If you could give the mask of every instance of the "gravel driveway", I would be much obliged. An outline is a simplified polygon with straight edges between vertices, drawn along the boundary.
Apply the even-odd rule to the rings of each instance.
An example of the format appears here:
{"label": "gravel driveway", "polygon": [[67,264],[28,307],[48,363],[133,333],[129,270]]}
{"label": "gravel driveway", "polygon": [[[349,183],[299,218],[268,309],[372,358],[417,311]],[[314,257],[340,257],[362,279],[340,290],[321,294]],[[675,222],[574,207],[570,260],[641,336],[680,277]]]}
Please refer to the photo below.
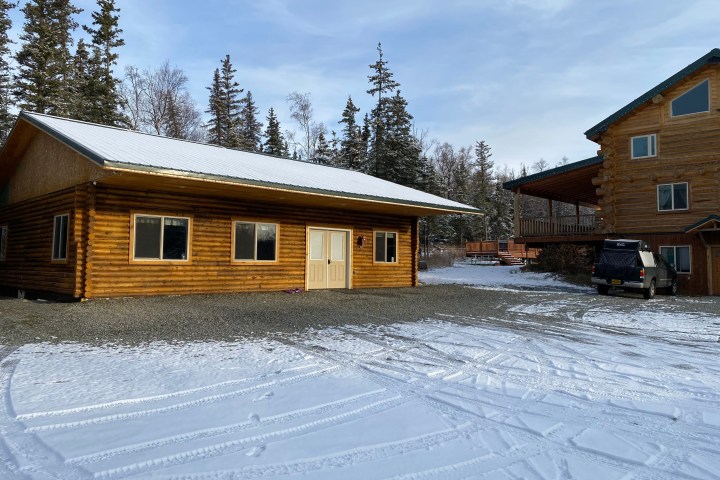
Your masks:
{"label": "gravel driveway", "polygon": [[[634,295],[599,297],[590,288],[586,291],[525,287],[521,289],[480,289],[451,285],[423,285],[417,288],[338,290],[313,291],[295,294],[281,293],[262,293],[96,299],[80,303],[61,303],[0,297],[0,345],[9,346],[40,342],[68,342],[137,344],[154,341],[223,340],[263,336],[275,333],[295,333],[308,329],[342,325],[385,324],[451,316],[473,322],[553,335],[572,335],[572,330],[577,328],[577,315],[591,308],[605,309],[617,314],[651,308],[656,312],[681,306],[683,311],[714,315],[720,312],[720,297],[658,297],[649,303]],[[528,300],[529,295],[537,305],[552,305],[549,311],[529,322],[519,322],[515,306]]]}

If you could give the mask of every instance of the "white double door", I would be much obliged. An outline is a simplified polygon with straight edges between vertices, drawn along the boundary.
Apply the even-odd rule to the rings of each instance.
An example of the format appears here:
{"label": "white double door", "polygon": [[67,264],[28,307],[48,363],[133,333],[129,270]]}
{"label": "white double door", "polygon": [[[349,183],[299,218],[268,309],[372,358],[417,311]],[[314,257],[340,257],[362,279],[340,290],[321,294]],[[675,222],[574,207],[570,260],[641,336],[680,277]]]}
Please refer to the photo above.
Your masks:
{"label": "white double door", "polygon": [[349,231],[323,228],[308,228],[307,289],[314,289],[349,288]]}

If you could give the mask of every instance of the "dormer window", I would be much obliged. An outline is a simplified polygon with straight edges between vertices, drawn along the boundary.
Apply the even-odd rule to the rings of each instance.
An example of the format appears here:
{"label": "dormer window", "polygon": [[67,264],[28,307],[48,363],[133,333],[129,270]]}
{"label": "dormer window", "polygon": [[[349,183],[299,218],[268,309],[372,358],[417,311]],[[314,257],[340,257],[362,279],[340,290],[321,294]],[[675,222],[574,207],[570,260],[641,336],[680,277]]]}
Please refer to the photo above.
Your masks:
{"label": "dormer window", "polygon": [[675,99],[671,101],[671,115],[674,117],[699,113],[709,112],[709,80],[707,79],[689,90]]}
{"label": "dormer window", "polygon": [[656,137],[655,133],[650,135],[631,137],[631,158],[635,159],[638,158],[656,157]]}

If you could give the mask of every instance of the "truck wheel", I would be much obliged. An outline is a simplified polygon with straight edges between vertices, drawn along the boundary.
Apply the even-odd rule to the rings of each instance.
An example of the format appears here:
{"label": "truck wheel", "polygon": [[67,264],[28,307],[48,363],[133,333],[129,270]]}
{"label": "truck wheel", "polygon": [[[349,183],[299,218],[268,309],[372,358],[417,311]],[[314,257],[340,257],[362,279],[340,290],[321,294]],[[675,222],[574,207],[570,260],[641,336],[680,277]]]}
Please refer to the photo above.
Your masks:
{"label": "truck wheel", "polygon": [[678,290],[678,286],[677,279],[673,279],[671,283],[670,287],[668,287],[668,294],[673,296],[676,295],[677,295]]}
{"label": "truck wheel", "polygon": [[656,283],[654,279],[651,282],[649,287],[643,290],[643,295],[645,299],[650,299],[654,298],[656,291]]}
{"label": "truck wheel", "polygon": [[598,294],[603,295],[608,295],[609,291],[609,286],[605,285],[599,285],[597,286]]}

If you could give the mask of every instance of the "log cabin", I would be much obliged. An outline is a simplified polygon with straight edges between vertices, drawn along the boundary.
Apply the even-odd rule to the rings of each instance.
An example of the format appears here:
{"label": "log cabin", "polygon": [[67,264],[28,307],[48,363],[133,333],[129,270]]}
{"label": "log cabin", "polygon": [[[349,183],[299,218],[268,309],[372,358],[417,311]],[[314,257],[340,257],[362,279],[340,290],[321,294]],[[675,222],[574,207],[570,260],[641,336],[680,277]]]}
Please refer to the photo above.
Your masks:
{"label": "log cabin", "polygon": [[[534,247],[566,242],[595,245],[607,238],[632,238],[645,241],[678,269],[680,292],[702,295],[720,295],[720,49],[716,48],[643,94],[585,132],[586,138],[599,145],[598,156],[507,182],[504,186],[515,193],[515,240]],[[521,199],[525,194],[548,200],[547,218],[524,218],[521,212]],[[553,201],[575,205],[575,215],[553,215]],[[589,213],[581,213],[582,206],[590,208]]]}
{"label": "log cabin", "polygon": [[382,287],[409,287],[418,285],[418,217],[451,213],[480,214],[475,208],[349,170],[181,140],[22,111],[0,155],[0,283],[6,290],[47,292],[79,299],[121,296]]}

